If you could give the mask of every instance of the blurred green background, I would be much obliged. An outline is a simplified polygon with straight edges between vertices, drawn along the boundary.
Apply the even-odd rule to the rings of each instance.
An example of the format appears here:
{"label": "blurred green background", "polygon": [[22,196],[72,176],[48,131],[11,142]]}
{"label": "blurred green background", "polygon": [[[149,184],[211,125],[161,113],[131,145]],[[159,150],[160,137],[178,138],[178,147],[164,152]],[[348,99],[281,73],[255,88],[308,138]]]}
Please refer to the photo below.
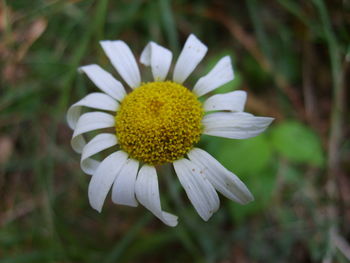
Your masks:
{"label": "blurred green background", "polygon": [[[346,89],[349,84],[350,38],[350,0],[271,0],[219,1],[121,0],[0,0],[0,7],[0,232],[0,263],[27,262],[241,262],[350,262],[350,169],[349,110]],[[180,222],[176,228],[167,227],[141,206],[134,208],[113,205],[109,197],[100,215],[88,205],[87,190],[89,176],[83,174],[79,166],[79,157],[70,147],[71,132],[65,122],[65,114],[69,105],[95,89],[87,77],[77,74],[77,66],[96,63],[114,72],[98,43],[101,39],[121,39],[128,43],[137,57],[148,42],[152,40],[170,48],[177,57],[189,33],[195,33],[209,48],[208,54],[187,83],[193,85],[196,79],[209,71],[222,55],[232,56],[236,76],[235,80],[219,89],[219,93],[236,89],[248,90],[247,111],[258,115],[276,117],[275,121],[265,134],[246,140],[232,140],[203,136],[200,145],[245,182],[257,200],[245,207],[221,197],[221,209],[206,223],[201,220],[187,199],[175,175],[165,166],[159,168],[160,190],[164,209],[178,215]],[[144,77],[151,71],[142,67]]]}

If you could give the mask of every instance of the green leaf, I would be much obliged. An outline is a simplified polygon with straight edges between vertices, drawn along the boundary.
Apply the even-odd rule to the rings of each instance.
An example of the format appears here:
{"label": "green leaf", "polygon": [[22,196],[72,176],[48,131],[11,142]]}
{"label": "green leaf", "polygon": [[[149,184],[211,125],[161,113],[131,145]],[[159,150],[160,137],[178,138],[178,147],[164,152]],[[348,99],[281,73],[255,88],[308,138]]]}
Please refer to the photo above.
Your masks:
{"label": "green leaf", "polygon": [[261,135],[257,137],[244,140],[235,140],[223,138],[214,137],[210,137],[206,148],[213,156],[227,168],[235,173],[240,174],[254,174],[259,172],[267,167],[272,157],[272,151],[268,141],[266,135]]}
{"label": "green leaf", "polygon": [[243,223],[245,218],[251,215],[264,210],[269,204],[272,197],[273,191],[275,187],[276,179],[276,173],[273,169],[269,169],[258,174],[256,174],[256,177],[250,177],[244,181],[254,196],[255,200],[250,203],[246,205],[241,205],[234,202],[229,202],[229,209],[231,216],[235,221],[239,223]]}
{"label": "green leaf", "polygon": [[289,160],[299,163],[308,163],[320,167],[324,164],[324,156],[320,140],[316,133],[309,128],[302,124],[298,122],[293,121],[289,121],[280,124],[274,127],[272,131],[272,144],[275,150],[280,154]]}
{"label": "green leaf", "polygon": [[240,74],[236,68],[235,67],[235,56],[232,51],[228,50],[225,50],[211,57],[207,60],[206,65],[203,70],[203,72],[206,72],[203,76],[209,72],[216,65],[219,60],[225,56],[229,56],[231,58],[234,75],[234,79],[223,85],[213,91],[214,94],[218,94],[223,93],[230,92],[237,89],[241,86],[242,82],[242,78]]}
{"label": "green leaf", "polygon": [[210,153],[223,165],[238,176],[247,186],[255,197],[255,201],[243,206],[231,201],[228,204],[228,208],[234,221],[239,222],[243,222],[246,217],[264,209],[268,204],[271,198],[275,184],[275,178],[276,174],[273,159],[273,152],[269,141],[267,135],[262,134],[257,137],[244,140],[234,140],[216,137],[204,138],[207,143],[207,147],[204,148]]}

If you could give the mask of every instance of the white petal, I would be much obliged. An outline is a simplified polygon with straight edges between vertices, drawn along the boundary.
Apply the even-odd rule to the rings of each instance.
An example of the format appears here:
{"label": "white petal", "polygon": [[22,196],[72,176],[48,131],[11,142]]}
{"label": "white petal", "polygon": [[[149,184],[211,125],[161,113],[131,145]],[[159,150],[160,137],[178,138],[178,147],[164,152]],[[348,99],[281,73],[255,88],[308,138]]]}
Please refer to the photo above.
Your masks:
{"label": "white petal", "polygon": [[242,181],[234,174],[228,170],[223,166],[214,158],[210,154],[203,150],[198,148],[193,148],[188,154],[189,159],[201,168],[205,175],[215,188],[217,190],[225,196],[230,199],[242,204],[246,204],[254,200],[254,198],[251,193]]}
{"label": "white petal", "polygon": [[251,114],[243,112],[237,112],[233,113],[225,112],[215,112],[207,115],[203,117],[202,122],[204,129],[203,133],[209,135],[222,137],[234,139],[244,139],[256,136],[263,132],[274,119],[269,117],[256,117]]}
{"label": "white petal", "polygon": [[134,56],[132,52],[126,43],[120,40],[114,41],[105,40],[100,42],[101,45],[112,64],[116,69],[120,75],[131,88],[135,88],[140,85],[141,79],[139,69]]}
{"label": "white petal", "polygon": [[81,113],[81,107],[83,106],[101,110],[114,111],[114,112],[118,109],[119,105],[118,102],[109,96],[103,93],[97,92],[89,94],[79,101],[74,104],[68,109],[67,116],[67,122],[71,129],[75,129],[76,125]]}
{"label": "white petal", "polygon": [[150,42],[144,49],[141,54],[140,61],[143,64],[147,66],[151,66],[152,70],[153,77],[155,81],[163,81],[166,77],[168,73],[171,64],[172,58],[172,52],[169,50],[153,42]]}
{"label": "white petal", "polygon": [[135,185],[137,173],[138,172],[139,162],[130,158],[127,161],[123,167],[120,171],[114,182],[112,192],[112,201],[117,204],[127,205],[129,206],[136,207],[138,204],[135,198]]}
{"label": "white petal", "polygon": [[84,66],[79,68],[79,71],[85,73],[98,88],[115,99],[119,101],[122,101],[126,94],[125,90],[122,84],[117,80],[108,72],[103,69],[99,66],[95,64],[90,65]]}
{"label": "white petal", "polygon": [[102,133],[97,135],[94,138],[88,142],[83,149],[80,164],[83,171],[87,174],[92,175],[100,163],[100,162],[90,158],[92,156],[96,154],[117,144],[117,139],[115,135],[114,134],[106,133]]}
{"label": "white petal", "polygon": [[104,128],[113,127],[115,124],[114,116],[111,115],[103,112],[87,112],[89,113],[84,113],[79,119],[77,123],[72,137],[71,142],[72,147],[76,152],[81,153],[82,150],[86,143],[82,135],[84,133],[95,130]]}
{"label": "white petal", "polygon": [[207,52],[207,48],[195,35],[191,34],[186,41],[182,51],[181,52],[177,61],[174,69],[173,80],[178,83],[182,84],[193,71],[203,58]]}
{"label": "white petal", "polygon": [[205,111],[217,111],[222,110],[243,112],[245,104],[247,97],[247,95],[245,91],[238,90],[240,91],[235,91],[227,93],[214,95],[209,98],[205,101],[203,106]]}
{"label": "white petal", "polygon": [[225,56],[220,60],[208,74],[198,80],[193,89],[193,92],[199,97],[223,85],[232,80],[233,80],[234,76],[231,60],[229,56]]}
{"label": "white petal", "polygon": [[89,201],[91,206],[97,211],[101,212],[104,201],[118,173],[127,160],[127,154],[121,150],[117,152],[113,153],[103,160],[96,170],[91,179],[89,184],[88,193]]}
{"label": "white petal", "polygon": [[174,162],[173,164],[177,175],[188,197],[198,213],[202,218],[206,222],[219,207],[220,202],[217,194],[213,186],[203,174],[203,171],[195,164],[186,159],[182,159]]}
{"label": "white petal", "polygon": [[167,225],[172,226],[176,226],[177,224],[178,217],[169,213],[165,212],[161,210],[161,206],[159,192],[158,181],[156,171],[154,167],[148,165],[144,165],[139,171],[135,186],[136,196],[139,202],[153,213],[157,217],[163,222]]}

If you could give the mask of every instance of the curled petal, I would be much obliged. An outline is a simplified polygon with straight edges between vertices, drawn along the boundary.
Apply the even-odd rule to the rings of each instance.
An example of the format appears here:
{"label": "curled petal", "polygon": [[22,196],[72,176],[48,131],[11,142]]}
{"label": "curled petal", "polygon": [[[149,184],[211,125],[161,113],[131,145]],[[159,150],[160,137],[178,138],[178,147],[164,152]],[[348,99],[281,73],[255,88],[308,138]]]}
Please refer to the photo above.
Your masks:
{"label": "curled petal", "polygon": [[274,119],[269,117],[256,117],[251,114],[243,112],[237,112],[233,113],[225,112],[215,112],[207,115],[203,117],[202,122],[204,129],[203,133],[209,135],[222,137],[234,139],[244,139],[254,137],[266,130],[266,129]]}
{"label": "curled petal", "polygon": [[90,113],[85,113],[81,116],[77,122],[71,141],[72,148],[78,153],[81,153],[86,144],[85,140],[82,135],[83,134],[87,132],[95,130],[104,128],[113,127],[115,124],[114,116],[111,115],[103,112],[88,112]]}
{"label": "curled petal", "polygon": [[117,80],[108,72],[103,69],[99,66],[95,64],[93,64],[89,65],[83,66],[79,68],[79,72],[85,73],[98,88],[113,98],[119,101],[122,101],[126,94],[125,90],[122,84]]}
{"label": "curled petal", "polygon": [[144,49],[141,54],[140,61],[143,64],[147,66],[151,66],[153,77],[155,81],[163,81],[166,77],[168,73],[171,64],[172,58],[172,52],[169,50],[153,42],[150,42]]}
{"label": "curled petal", "polygon": [[138,204],[135,198],[135,185],[137,173],[138,172],[139,162],[131,158],[127,160],[127,161],[117,176],[113,185],[112,194],[112,201],[117,204],[127,205],[129,206],[136,207]]}
{"label": "curled petal", "polygon": [[134,89],[140,85],[141,79],[139,69],[136,61],[134,56],[132,52],[126,43],[120,40],[114,41],[105,40],[100,42],[101,45],[107,56],[120,75],[130,87]]}
{"label": "curled petal", "polygon": [[202,176],[203,172],[197,165],[190,161],[186,159],[180,159],[173,163],[176,173],[189,199],[193,205],[196,210],[203,220],[207,221],[219,207],[220,203],[217,193],[212,185],[205,176]]}
{"label": "curled petal", "polygon": [[254,198],[251,193],[242,181],[234,174],[221,165],[217,160],[204,150],[197,148],[193,148],[188,154],[188,156],[192,162],[199,166],[203,170],[205,175],[215,188],[217,190],[222,194],[228,198],[237,202],[241,204],[246,204],[254,200]]}
{"label": "curled petal", "polygon": [[240,91],[235,91],[227,93],[221,94],[217,94],[210,97],[205,101],[203,106],[205,111],[216,111],[223,110],[235,112],[235,111],[240,112],[244,111],[245,102],[246,104],[247,95],[245,91],[244,91],[238,90]]}
{"label": "curled petal", "polygon": [[182,51],[181,52],[177,61],[174,69],[173,80],[178,83],[183,83],[193,71],[201,61],[204,57],[207,51],[207,47],[195,36],[191,34],[186,41]]}
{"label": "curled petal", "polygon": [[231,60],[229,56],[225,56],[220,60],[208,74],[198,80],[193,89],[193,92],[199,97],[223,85],[232,80],[233,80],[234,76]]}
{"label": "curled petal", "polygon": [[127,154],[121,150],[117,152],[113,153],[103,160],[96,170],[91,178],[89,185],[88,194],[90,204],[93,208],[99,212],[101,212],[105,199],[118,173],[125,163],[127,159]]}
{"label": "curled petal", "polygon": [[109,96],[103,93],[97,92],[89,94],[79,101],[74,104],[68,109],[67,116],[67,122],[71,129],[75,129],[76,127],[77,122],[81,114],[81,107],[85,106],[86,107],[92,108],[100,110],[112,111],[114,112],[118,109],[119,105],[118,102]]}
{"label": "curled petal", "polygon": [[106,133],[102,133],[97,135],[85,145],[82,152],[80,164],[83,171],[87,174],[92,175],[98,166],[99,166],[100,162],[91,158],[90,157],[96,154],[117,144],[117,139],[115,135],[113,134]]}
{"label": "curled petal", "polygon": [[154,167],[148,165],[144,165],[140,170],[137,177],[135,189],[137,198],[140,203],[149,210],[165,224],[173,227],[177,225],[178,221],[178,217],[169,213],[162,211],[161,206],[159,192],[158,181],[156,171]]}

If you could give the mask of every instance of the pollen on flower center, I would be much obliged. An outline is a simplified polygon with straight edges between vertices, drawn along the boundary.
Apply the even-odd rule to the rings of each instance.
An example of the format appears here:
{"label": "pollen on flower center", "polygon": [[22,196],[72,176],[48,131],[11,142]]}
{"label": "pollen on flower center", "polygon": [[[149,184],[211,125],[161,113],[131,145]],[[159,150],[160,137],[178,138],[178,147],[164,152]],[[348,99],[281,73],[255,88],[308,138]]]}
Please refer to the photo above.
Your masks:
{"label": "pollen on flower center", "polygon": [[201,104],[193,93],[181,85],[170,81],[164,82],[152,82],[146,83],[136,89],[125,97],[121,104],[116,116],[116,134],[121,148],[125,151],[133,158],[148,164],[156,165],[174,161],[184,156],[199,140],[201,132],[201,120],[203,116],[203,112]]}

